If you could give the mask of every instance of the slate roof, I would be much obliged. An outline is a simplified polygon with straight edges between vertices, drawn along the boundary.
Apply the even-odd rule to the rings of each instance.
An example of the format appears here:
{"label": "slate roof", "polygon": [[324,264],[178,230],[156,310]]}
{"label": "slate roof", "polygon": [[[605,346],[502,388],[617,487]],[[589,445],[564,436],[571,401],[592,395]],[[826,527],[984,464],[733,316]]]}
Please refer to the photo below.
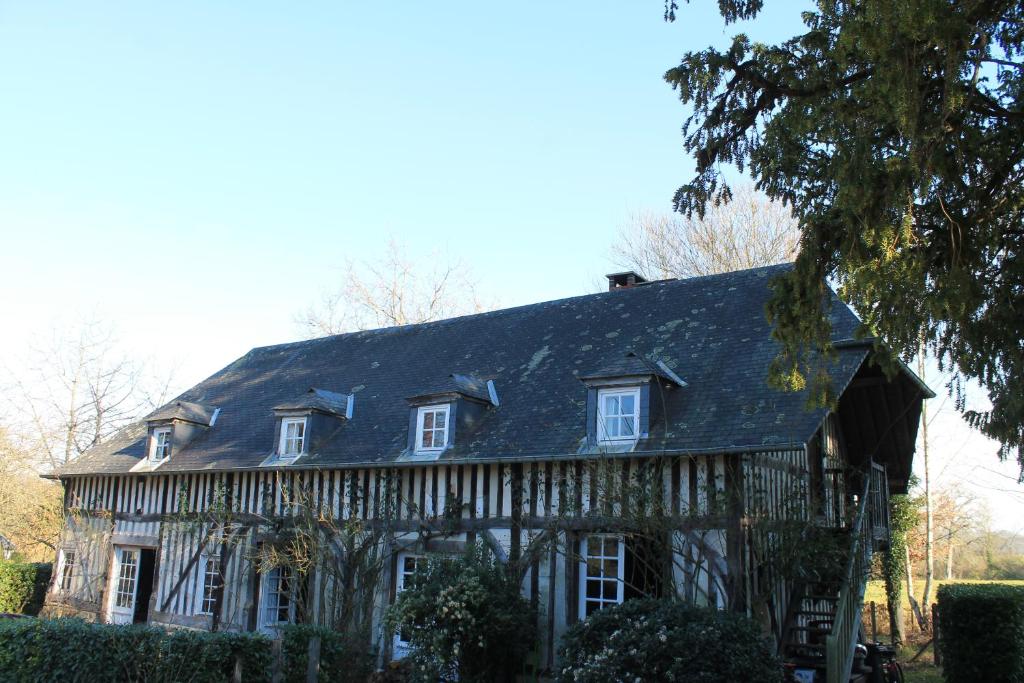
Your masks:
{"label": "slate roof", "polygon": [[[801,445],[813,436],[825,412],[804,410],[805,395],[771,390],[764,381],[776,349],[765,316],[769,280],[789,266],[775,266],[706,277],[655,282],[628,288],[429,323],[353,333],[255,349],[181,395],[180,400],[219,407],[218,421],[160,467],[160,472],[256,468],[274,448],[274,407],[316,386],[355,395],[353,418],[340,424],[333,437],[316,452],[298,459],[292,467],[346,466],[394,462],[406,448],[410,407],[407,399],[453,384],[452,374],[493,380],[501,405],[488,407],[471,434],[455,434],[455,445],[443,453],[441,461],[532,459],[575,456],[586,436],[586,387],[579,378],[595,369],[621,365],[629,351],[661,360],[688,384],[667,389],[664,419],[652,418],[650,437],[639,442],[634,452],[710,452]],[[58,474],[125,473],[145,455],[145,424],[129,427],[63,468]],[[829,368],[836,390],[843,390],[868,354],[865,344],[849,344],[837,349],[838,361]],[[836,298],[831,314],[835,340],[852,339],[860,321]]]}

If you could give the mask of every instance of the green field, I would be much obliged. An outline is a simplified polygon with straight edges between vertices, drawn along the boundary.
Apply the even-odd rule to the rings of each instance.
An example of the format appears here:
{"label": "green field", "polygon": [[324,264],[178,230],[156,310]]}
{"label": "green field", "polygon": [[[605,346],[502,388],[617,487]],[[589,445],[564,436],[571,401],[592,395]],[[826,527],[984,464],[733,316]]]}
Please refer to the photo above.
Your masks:
{"label": "green field", "polygon": [[[936,594],[939,586],[951,583],[968,583],[975,584],[998,583],[1024,586],[1024,580],[1003,580],[999,581],[981,580],[961,580],[937,580],[933,582],[931,602],[936,602]],[[886,600],[884,586],[884,582],[880,580],[873,580],[868,582],[864,600],[866,605],[872,601],[881,604],[885,604]],[[919,599],[924,586],[923,580],[915,579],[914,586],[916,597]],[[903,598],[904,609],[909,611],[909,604],[904,585]]]}

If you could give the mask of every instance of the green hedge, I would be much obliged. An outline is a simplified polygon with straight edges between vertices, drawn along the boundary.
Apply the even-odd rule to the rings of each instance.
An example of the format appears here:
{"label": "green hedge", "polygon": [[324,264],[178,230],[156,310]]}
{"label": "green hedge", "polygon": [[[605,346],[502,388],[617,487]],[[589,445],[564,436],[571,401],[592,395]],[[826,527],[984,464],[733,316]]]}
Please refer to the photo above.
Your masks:
{"label": "green hedge", "polygon": [[996,584],[949,584],[941,586],[938,592],[939,645],[945,680],[949,683],[965,683],[979,681],[995,683],[1024,681],[1024,587]]}
{"label": "green hedge", "polygon": [[369,639],[357,639],[345,634],[322,627],[307,625],[289,625],[282,627],[282,643],[284,654],[285,681],[289,683],[305,683],[308,664],[308,645],[311,638],[317,636],[321,637],[319,682],[364,683],[374,670],[374,657],[364,643]]}
{"label": "green hedge", "polygon": [[52,565],[44,563],[25,563],[10,561],[0,561],[0,613],[14,613],[36,615],[41,610],[52,572]]}
{"label": "green hedge", "polygon": [[169,633],[154,627],[100,625],[73,619],[0,619],[0,681],[31,681],[41,683],[171,682],[220,683],[231,679],[236,655],[241,655],[245,680],[261,683],[269,680],[270,644],[266,637],[252,634],[214,633],[180,630]]}
{"label": "green hedge", "polygon": [[[268,682],[272,664],[270,639],[258,634],[177,630],[168,632],[156,627],[134,626],[114,626],[90,623],[77,619],[0,619],[0,681],[33,681],[41,683],[111,682],[165,682],[220,683],[231,679],[236,657],[241,657],[244,681],[258,683]],[[306,625],[291,625],[282,628],[283,670],[287,682],[305,683],[309,639],[315,635],[321,637],[319,681],[364,682],[373,671],[374,659],[364,641],[325,628]]]}

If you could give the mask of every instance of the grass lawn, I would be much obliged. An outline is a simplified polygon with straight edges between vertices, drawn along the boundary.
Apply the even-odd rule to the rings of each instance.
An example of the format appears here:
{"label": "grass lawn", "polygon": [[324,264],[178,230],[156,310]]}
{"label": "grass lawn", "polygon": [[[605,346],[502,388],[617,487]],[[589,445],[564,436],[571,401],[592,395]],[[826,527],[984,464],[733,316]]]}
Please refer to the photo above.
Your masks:
{"label": "grass lawn", "polygon": [[909,660],[919,651],[922,643],[909,644],[901,650],[899,660],[904,670],[906,683],[943,683],[941,669],[933,664],[934,660],[933,649],[930,645],[918,658],[916,662],[911,663]]}

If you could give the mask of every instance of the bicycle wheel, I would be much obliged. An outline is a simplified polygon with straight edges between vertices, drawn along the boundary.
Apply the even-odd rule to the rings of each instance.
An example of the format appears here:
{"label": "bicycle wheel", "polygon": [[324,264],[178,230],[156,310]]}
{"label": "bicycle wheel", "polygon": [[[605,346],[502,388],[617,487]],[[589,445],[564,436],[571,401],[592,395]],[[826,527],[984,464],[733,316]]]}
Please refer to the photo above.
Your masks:
{"label": "bicycle wheel", "polygon": [[905,683],[904,673],[901,666],[898,662],[893,661],[889,669],[888,683]]}

